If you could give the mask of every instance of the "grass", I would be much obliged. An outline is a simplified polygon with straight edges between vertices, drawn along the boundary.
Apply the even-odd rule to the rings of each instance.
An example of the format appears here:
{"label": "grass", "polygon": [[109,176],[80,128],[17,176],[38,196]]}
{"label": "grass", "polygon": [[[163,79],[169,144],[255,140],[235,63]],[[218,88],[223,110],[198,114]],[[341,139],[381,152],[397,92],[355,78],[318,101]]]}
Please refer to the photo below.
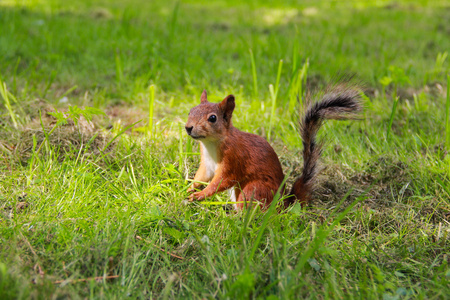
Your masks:
{"label": "grass", "polygon": [[[0,299],[47,298],[294,298],[443,299],[449,297],[450,201],[450,164],[448,152],[448,97],[449,1],[302,1],[214,1],[84,1],[35,0],[0,2],[0,218]],[[295,103],[303,101],[307,90],[319,90],[343,72],[353,74],[366,85],[365,121],[327,122],[320,134],[326,141],[322,161],[324,167],[312,204],[304,209],[296,205],[280,215],[273,206],[266,214],[256,208],[236,213],[219,204],[227,201],[226,194],[185,206],[186,191],[199,163],[198,146],[184,134],[182,127],[190,108],[198,103],[201,91],[206,88],[210,101],[218,101],[231,92],[237,97],[234,124],[240,129],[268,137],[279,156],[290,185],[301,170],[301,141],[296,131]]]}

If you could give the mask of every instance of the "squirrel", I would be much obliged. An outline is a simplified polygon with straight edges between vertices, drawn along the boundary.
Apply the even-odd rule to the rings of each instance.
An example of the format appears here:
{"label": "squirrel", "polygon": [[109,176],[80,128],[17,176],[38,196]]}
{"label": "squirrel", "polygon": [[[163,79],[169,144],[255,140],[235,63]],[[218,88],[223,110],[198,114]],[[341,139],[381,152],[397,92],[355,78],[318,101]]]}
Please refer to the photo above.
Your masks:
{"label": "squirrel", "polygon": [[[321,143],[316,142],[316,135],[324,121],[328,119],[355,119],[362,108],[358,91],[352,88],[344,87],[336,88],[326,93],[320,101],[309,103],[302,117],[299,125],[300,133],[303,143],[303,169],[300,177],[296,179],[289,194],[286,194],[285,185],[281,186],[284,180],[284,174],[278,157],[271,145],[263,138],[257,135],[241,131],[232,125],[232,116],[235,105],[235,98],[232,94],[227,96],[219,103],[212,103],[207,101],[207,92],[203,91],[200,104],[191,109],[185,127],[187,134],[192,138],[200,142],[201,158],[200,166],[189,189],[189,201],[201,200],[228,189],[236,210],[244,209],[244,203],[248,204],[256,199],[264,210],[269,207],[279,188],[282,196],[285,195],[284,204],[285,209],[298,201],[303,206],[310,202],[318,171],[318,160],[321,154]],[[201,184],[197,181],[210,182],[202,191],[195,191]]]}

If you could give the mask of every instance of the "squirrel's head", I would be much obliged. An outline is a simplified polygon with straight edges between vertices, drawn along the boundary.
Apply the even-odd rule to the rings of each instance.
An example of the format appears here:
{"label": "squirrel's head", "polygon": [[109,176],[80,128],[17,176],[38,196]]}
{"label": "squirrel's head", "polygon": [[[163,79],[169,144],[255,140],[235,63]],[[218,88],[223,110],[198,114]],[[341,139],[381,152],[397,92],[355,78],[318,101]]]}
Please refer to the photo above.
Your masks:
{"label": "squirrel's head", "polygon": [[204,90],[201,96],[201,103],[190,110],[188,120],[185,127],[188,134],[195,139],[216,141],[221,139],[229,128],[233,125],[231,121],[233,111],[235,107],[235,99],[233,95],[228,95],[224,100],[219,103],[211,103],[207,101],[207,94]]}

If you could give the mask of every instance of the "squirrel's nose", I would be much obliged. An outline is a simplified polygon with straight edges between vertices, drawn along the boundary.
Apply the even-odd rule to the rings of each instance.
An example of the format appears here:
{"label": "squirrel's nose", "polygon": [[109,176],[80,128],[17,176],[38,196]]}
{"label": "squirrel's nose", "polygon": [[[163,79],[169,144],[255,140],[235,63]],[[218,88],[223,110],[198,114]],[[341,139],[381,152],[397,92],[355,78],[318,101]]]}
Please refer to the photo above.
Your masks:
{"label": "squirrel's nose", "polygon": [[191,127],[185,126],[186,132],[187,130],[188,135],[192,135],[191,134],[193,127],[192,125]]}

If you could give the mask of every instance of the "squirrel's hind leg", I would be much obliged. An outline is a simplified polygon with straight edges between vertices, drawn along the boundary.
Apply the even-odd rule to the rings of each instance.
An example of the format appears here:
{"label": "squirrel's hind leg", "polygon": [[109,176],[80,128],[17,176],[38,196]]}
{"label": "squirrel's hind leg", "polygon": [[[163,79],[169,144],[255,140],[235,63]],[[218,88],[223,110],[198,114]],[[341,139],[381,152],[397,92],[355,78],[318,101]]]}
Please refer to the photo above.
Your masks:
{"label": "squirrel's hind leg", "polygon": [[270,205],[273,199],[273,195],[277,192],[271,189],[261,182],[252,182],[245,185],[236,200],[241,203],[236,204],[238,210],[246,207],[250,207],[253,203],[251,202],[259,202],[263,210],[266,210]]}

